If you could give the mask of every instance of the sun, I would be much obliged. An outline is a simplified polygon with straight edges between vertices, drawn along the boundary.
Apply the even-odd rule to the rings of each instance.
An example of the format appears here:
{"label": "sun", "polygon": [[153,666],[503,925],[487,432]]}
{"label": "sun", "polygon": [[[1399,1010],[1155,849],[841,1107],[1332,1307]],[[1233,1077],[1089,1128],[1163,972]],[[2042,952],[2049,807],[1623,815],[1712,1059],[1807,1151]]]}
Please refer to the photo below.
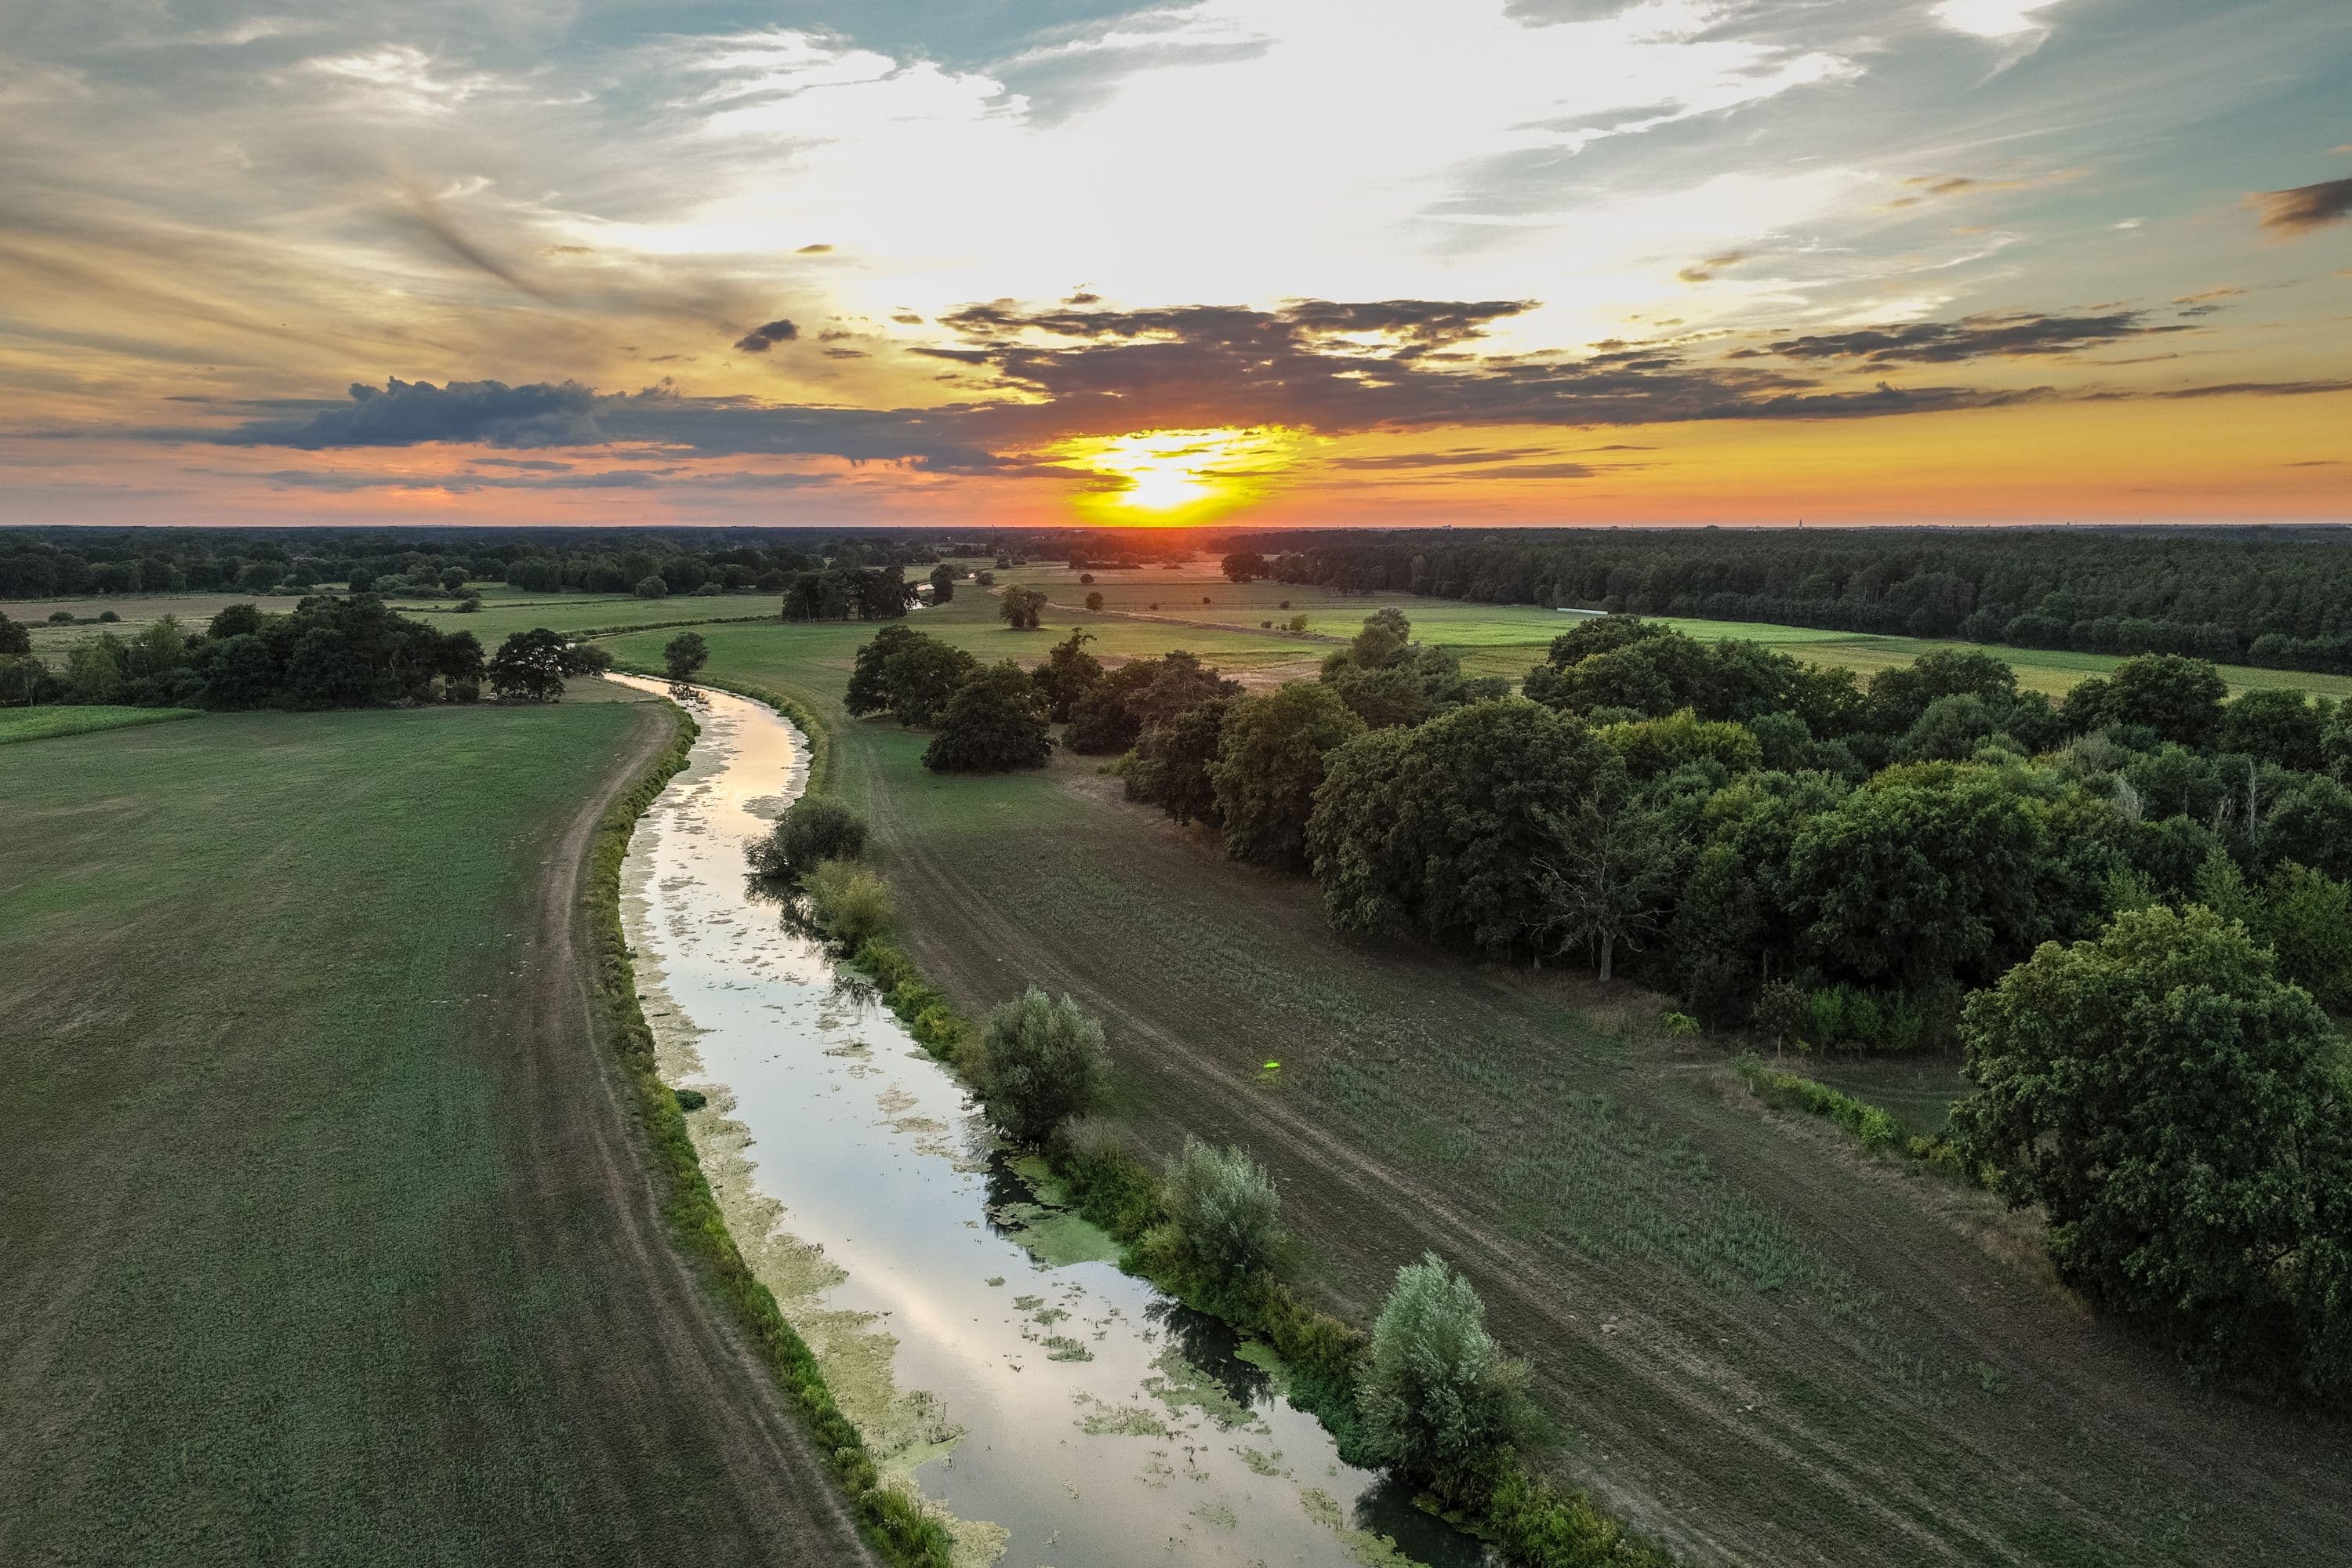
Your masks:
{"label": "sun", "polygon": [[1054,457],[1099,477],[1077,498],[1078,510],[1092,521],[1136,526],[1185,526],[1227,512],[1258,499],[1293,465],[1303,444],[1303,432],[1282,426],[1150,430],[1118,436],[1075,437],[1053,448]]}

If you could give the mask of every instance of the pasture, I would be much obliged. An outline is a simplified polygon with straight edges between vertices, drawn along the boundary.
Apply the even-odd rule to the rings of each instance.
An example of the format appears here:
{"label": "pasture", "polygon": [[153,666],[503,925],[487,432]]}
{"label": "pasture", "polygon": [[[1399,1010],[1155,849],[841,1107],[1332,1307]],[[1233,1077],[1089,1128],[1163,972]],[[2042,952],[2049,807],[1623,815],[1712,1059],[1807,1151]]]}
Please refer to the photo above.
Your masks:
{"label": "pasture", "polygon": [[0,980],[0,1562],[29,1563],[842,1562],[860,1559],[766,1373],[739,1348],[664,1237],[614,1069],[590,1023],[578,880],[601,803],[674,732],[659,708],[604,702],[543,707],[212,716],[0,749],[0,925],[10,936]]}
{"label": "pasture", "polygon": [[198,710],[187,709],[146,709],[107,706],[49,705],[41,707],[0,709],[0,744],[81,734],[102,730],[134,726],[199,717]]}
{"label": "pasture", "polygon": [[[840,714],[850,656],[870,627],[711,627],[711,675],[778,689],[809,705],[834,734],[831,786],[868,813],[925,972],[975,1011],[1035,980],[1105,1017],[1117,1059],[1116,1113],[1157,1152],[1192,1134],[1240,1143],[1272,1168],[1325,1301],[1363,1321],[1397,1266],[1434,1247],[1477,1279],[1499,1336],[1535,1361],[1538,1391],[1565,1430],[1550,1463],[1704,1561],[2105,1564],[2330,1562],[2352,1532],[2352,1500],[2336,1481],[2352,1453],[2342,1428],[2193,1385],[2160,1352],[2086,1314],[2051,1283],[2028,1225],[1971,1191],[1868,1157],[1808,1120],[1762,1111],[1720,1071],[1718,1047],[1661,1037],[1654,997],[1334,935],[1308,883],[1234,866],[1202,835],[1124,802],[1096,760],[1065,755],[1028,774],[940,778],[919,767],[925,734]],[[997,630],[959,604],[917,623],[984,653],[1053,635]],[[1948,1065],[1881,1086],[1923,1121],[1949,1087]],[[1125,652],[1194,645],[1196,627],[1131,620]],[[657,663],[661,633],[614,638],[625,661]],[[1259,1081],[1267,1058],[1285,1063],[1277,1086]]]}

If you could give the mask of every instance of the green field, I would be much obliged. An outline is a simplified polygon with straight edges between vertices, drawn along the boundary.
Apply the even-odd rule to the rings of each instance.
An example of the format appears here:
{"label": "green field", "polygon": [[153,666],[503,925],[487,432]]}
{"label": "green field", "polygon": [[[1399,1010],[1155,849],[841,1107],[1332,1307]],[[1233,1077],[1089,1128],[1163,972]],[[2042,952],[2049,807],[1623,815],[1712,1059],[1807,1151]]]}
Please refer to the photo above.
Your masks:
{"label": "green field", "polygon": [[102,706],[50,705],[34,708],[0,709],[0,743],[83,734],[98,731],[199,717],[198,710],[186,709],[146,709]]}
{"label": "green field", "polygon": [[[1350,637],[1374,609],[1393,605],[1412,619],[1423,640],[1459,651],[1466,672],[1517,679],[1544,658],[1550,642],[1579,618],[1540,606],[1481,605],[1402,594],[1345,595],[1335,590],[1263,582],[1237,585],[1225,581],[1211,562],[1202,561],[1179,573],[1152,568],[1130,572],[1096,572],[1091,586],[1061,567],[1030,567],[1000,574],[1002,580],[1029,583],[1045,590],[1057,607],[1081,605],[1087,592],[1103,593],[1106,611],[1253,629],[1268,618],[1279,625],[1297,613],[1307,615],[1307,633],[1319,637]],[[1853,668],[1865,676],[1889,665],[1906,664],[1930,651],[1982,647],[2017,668],[2021,687],[2058,696],[2089,676],[2108,674],[2122,661],[2120,657],[1858,634],[1790,626],[1661,616],[1650,618],[1704,640],[1730,639],[1766,643],[1815,664]],[[2336,698],[2352,696],[2352,678],[2223,665],[2221,672],[2233,691],[2288,688]]]}
{"label": "green field", "polygon": [[[919,768],[925,734],[840,715],[841,686],[866,626],[715,626],[711,674],[784,691],[809,705],[835,737],[829,783],[869,813],[920,963],[969,1009],[997,1002],[1028,980],[1070,993],[1108,1021],[1117,1061],[1116,1110],[1158,1151],[1191,1133],[1243,1144],[1274,1171],[1325,1300],[1363,1321],[1398,1265],[1434,1247],[1476,1277],[1499,1335],[1535,1361],[1538,1390],[1569,1433],[1551,1462],[1704,1562],[2073,1564],[2333,1563],[2352,1534],[2351,1446],[2341,1428],[2192,1386],[2161,1353],[2089,1317],[2050,1282],[2030,1225],[1968,1189],[1870,1161],[1811,1119],[1764,1113],[1720,1071],[1718,1047],[1659,1037],[1656,998],[1335,936],[1308,883],[1234,866],[1197,836],[1123,802],[1095,760],[1064,755],[1040,773],[942,779]],[[1876,1087],[1924,1121],[1950,1089],[1950,1064],[1926,1064]],[[989,648],[1006,640],[961,601],[925,626]],[[660,633],[613,641],[624,659],[656,661]],[[1195,629],[1136,621],[1165,647],[1192,641]],[[1267,1058],[1284,1062],[1279,1089],[1257,1081]]]}
{"label": "green field", "polygon": [[542,627],[565,634],[628,626],[778,616],[780,601],[775,594],[742,593],[645,599],[633,595],[534,593],[488,583],[478,586],[483,603],[478,611],[456,613],[453,599],[394,595],[385,602],[444,630],[471,630],[488,650],[512,632]]}
{"label": "green field", "polygon": [[292,715],[223,715],[0,750],[0,928],[9,934],[0,984],[0,1563],[37,1563],[855,1562],[782,1403],[667,1246],[587,999],[575,879],[602,797],[673,733],[660,708],[603,703]]}

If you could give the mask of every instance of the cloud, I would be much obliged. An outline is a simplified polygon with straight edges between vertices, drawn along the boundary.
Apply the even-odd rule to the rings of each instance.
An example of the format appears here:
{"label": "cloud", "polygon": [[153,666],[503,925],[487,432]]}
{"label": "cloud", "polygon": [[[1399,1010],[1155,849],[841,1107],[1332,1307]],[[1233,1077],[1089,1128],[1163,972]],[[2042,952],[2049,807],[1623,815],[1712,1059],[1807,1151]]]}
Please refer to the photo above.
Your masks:
{"label": "cloud", "polygon": [[2037,15],[2054,6],[2060,0],[1939,0],[1931,12],[1936,19],[1955,31],[1992,40],[2031,38],[2037,43],[2049,30]]}
{"label": "cloud", "polygon": [[1459,447],[1439,452],[1412,452],[1352,455],[1332,458],[1330,466],[1336,468],[1374,470],[1433,468],[1457,468],[1511,462],[1528,458],[1546,455],[1548,447],[1523,447],[1505,448]]}
{"label": "cloud", "polygon": [[1771,353],[1797,360],[1853,359],[1872,363],[1949,363],[1987,357],[2015,357],[2073,354],[2122,341],[2194,329],[2179,325],[2143,325],[2141,312],[2129,310],[2094,315],[2053,316],[2027,312],[1981,314],[1949,322],[1923,321],[1898,326],[1802,336],[1773,342]]}
{"label": "cloud", "polygon": [[2255,210],[2260,227],[2290,237],[2311,232],[2352,216],[2352,176],[2284,190],[2249,194],[2245,203]]}
{"label": "cloud", "polygon": [[833,245],[825,243],[815,243],[799,247],[794,253],[801,255],[816,255],[831,253],[835,248]]}
{"label": "cloud", "polygon": [[766,353],[775,343],[794,341],[799,335],[799,327],[791,320],[779,318],[753,329],[736,341],[734,347],[740,351],[753,353]]}
{"label": "cloud", "polygon": [[1676,276],[1684,282],[1695,284],[1710,280],[1720,272],[1750,258],[1748,252],[1734,250],[1706,258],[1702,262],[1680,269]]}
{"label": "cloud", "polygon": [[533,298],[546,301],[551,297],[543,289],[467,236],[447,214],[437,198],[423,186],[410,182],[402,187],[403,212],[448,256]]}

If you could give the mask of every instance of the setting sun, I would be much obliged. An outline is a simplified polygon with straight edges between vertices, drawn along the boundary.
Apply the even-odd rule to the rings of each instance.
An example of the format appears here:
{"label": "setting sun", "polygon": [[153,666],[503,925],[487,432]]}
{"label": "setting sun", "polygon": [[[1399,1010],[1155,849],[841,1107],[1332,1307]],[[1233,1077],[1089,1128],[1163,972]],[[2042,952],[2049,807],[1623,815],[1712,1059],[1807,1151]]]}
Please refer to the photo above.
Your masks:
{"label": "setting sun", "polygon": [[1055,448],[1055,456],[1101,477],[1078,498],[1079,510],[1094,521],[1169,527],[1199,522],[1257,499],[1293,464],[1301,446],[1301,433],[1286,427],[1152,430],[1115,437],[1074,438]]}

